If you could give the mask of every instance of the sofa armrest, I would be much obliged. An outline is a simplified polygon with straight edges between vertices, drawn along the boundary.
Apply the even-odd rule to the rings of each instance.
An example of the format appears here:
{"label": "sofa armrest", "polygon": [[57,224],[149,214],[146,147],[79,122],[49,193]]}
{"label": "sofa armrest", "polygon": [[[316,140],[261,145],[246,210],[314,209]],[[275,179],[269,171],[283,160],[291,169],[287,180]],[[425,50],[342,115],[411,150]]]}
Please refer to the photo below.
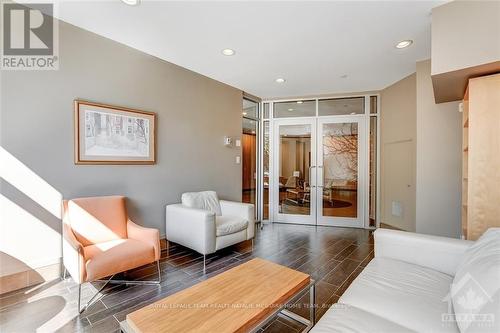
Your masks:
{"label": "sofa armrest", "polygon": [[166,236],[167,240],[175,242],[190,248],[202,254],[207,254],[215,252],[216,229],[215,220],[215,213],[205,210],[187,207],[181,204],[166,205]]}
{"label": "sofa armrest", "polygon": [[222,213],[222,215],[229,215],[238,216],[247,220],[249,224],[248,223],[247,236],[247,240],[254,238],[255,228],[254,205],[252,204],[237,202],[232,201],[220,200],[220,204]]}
{"label": "sofa armrest", "polygon": [[389,258],[406,262],[426,267],[454,276],[458,265],[464,253],[474,243],[471,241],[407,232],[387,229],[378,229],[374,232],[375,246],[375,257]]}
{"label": "sofa armrest", "polygon": [[62,242],[63,262],[64,266],[67,270],[75,282],[80,284],[85,282],[86,273],[85,266],[85,260],[84,255],[83,246],[76,238],[71,228],[67,223],[63,223],[63,237]]}
{"label": "sofa armrest", "polygon": [[159,231],[154,228],[148,228],[140,226],[135,223],[128,218],[127,225],[127,232],[128,238],[138,240],[142,242],[146,243],[150,245],[154,248],[155,256],[155,261],[159,261],[161,254],[160,242]]}

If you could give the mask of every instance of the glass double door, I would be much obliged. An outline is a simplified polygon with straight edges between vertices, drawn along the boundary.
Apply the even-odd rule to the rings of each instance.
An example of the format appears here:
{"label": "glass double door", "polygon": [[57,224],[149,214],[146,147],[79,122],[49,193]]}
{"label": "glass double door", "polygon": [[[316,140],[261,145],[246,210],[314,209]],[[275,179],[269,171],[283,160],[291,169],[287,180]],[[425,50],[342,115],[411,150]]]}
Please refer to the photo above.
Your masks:
{"label": "glass double door", "polygon": [[365,137],[365,118],[361,116],[335,116],[327,117],[292,119],[279,119],[274,121],[273,130],[273,173],[271,189],[273,206],[273,218],[275,222],[320,225],[364,227],[365,175],[367,162]]}

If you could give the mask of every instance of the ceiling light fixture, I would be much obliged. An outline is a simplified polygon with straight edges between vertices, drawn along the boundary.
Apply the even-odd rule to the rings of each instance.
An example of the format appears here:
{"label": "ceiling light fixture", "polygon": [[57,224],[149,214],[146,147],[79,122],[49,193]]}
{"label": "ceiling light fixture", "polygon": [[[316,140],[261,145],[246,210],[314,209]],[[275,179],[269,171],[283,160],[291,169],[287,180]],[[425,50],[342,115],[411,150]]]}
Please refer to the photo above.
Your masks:
{"label": "ceiling light fixture", "polygon": [[277,83],[284,83],[286,80],[283,78],[278,78],[274,81]]}
{"label": "ceiling light fixture", "polygon": [[398,42],[395,47],[399,49],[402,49],[408,47],[413,44],[413,41],[411,40],[404,40],[399,42]]}
{"label": "ceiling light fixture", "polygon": [[120,0],[124,3],[131,6],[136,6],[140,4],[140,0]]}
{"label": "ceiling light fixture", "polygon": [[235,53],[236,52],[232,49],[227,48],[222,50],[222,54],[226,56],[233,56]]}
{"label": "ceiling light fixture", "polygon": [[299,104],[303,104],[303,101],[298,101],[295,103]]}

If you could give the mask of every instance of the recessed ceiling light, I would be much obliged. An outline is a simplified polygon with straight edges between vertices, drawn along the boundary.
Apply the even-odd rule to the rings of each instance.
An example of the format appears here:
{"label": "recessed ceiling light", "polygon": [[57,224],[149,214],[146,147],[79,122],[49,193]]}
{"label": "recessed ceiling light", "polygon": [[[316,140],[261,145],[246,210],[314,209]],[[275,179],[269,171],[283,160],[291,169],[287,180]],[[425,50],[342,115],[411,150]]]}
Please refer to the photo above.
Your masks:
{"label": "recessed ceiling light", "polygon": [[295,110],[293,108],[289,108],[288,111],[290,111],[290,112]]}
{"label": "recessed ceiling light", "polygon": [[278,78],[274,81],[277,83],[284,83],[286,80],[283,78]]}
{"label": "recessed ceiling light", "polygon": [[247,115],[247,112],[242,112],[242,115],[245,116]]}
{"label": "recessed ceiling light", "polygon": [[235,51],[232,49],[227,48],[222,50],[222,54],[226,55],[227,56],[231,56],[235,54]]}
{"label": "recessed ceiling light", "polygon": [[295,103],[300,104],[304,103],[302,102],[304,101],[298,101]]}
{"label": "recessed ceiling light", "polygon": [[411,44],[412,46],[413,41],[411,40],[405,40],[398,42],[395,47],[399,49],[402,49],[410,46]]}
{"label": "recessed ceiling light", "polygon": [[124,3],[131,6],[135,6],[140,4],[140,0],[120,0]]}

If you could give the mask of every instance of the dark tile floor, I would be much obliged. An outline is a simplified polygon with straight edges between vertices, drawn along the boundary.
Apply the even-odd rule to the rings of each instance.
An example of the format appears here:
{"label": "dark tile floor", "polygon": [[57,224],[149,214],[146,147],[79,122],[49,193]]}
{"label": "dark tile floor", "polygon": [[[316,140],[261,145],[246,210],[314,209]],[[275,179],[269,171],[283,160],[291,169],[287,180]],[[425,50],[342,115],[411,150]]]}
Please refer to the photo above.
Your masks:
{"label": "dark tile floor", "polygon": [[[112,285],[105,288],[97,302],[81,315],[77,314],[77,286],[71,279],[51,281],[40,285],[0,296],[0,329],[1,333],[39,331],[55,332],[114,332],[119,330],[119,321],[123,321],[128,313],[238,265],[255,257],[260,257],[310,274],[317,282],[316,289],[317,319],[321,318],[331,304],[335,303],[349,285],[373,257],[373,240],[370,230],[356,229],[277,224],[265,225],[263,231],[257,231],[253,252],[249,241],[218,252],[207,257],[207,271],[203,273],[202,256],[180,245],[171,244],[168,254],[163,250],[160,264],[162,279],[161,285]],[[281,315],[261,330],[265,332],[297,332],[303,327]],[[128,279],[155,279],[156,266],[150,265],[126,273]],[[290,308],[294,312],[307,317],[309,294],[305,296]],[[85,302],[100,287],[100,283],[84,284],[83,293]]]}

